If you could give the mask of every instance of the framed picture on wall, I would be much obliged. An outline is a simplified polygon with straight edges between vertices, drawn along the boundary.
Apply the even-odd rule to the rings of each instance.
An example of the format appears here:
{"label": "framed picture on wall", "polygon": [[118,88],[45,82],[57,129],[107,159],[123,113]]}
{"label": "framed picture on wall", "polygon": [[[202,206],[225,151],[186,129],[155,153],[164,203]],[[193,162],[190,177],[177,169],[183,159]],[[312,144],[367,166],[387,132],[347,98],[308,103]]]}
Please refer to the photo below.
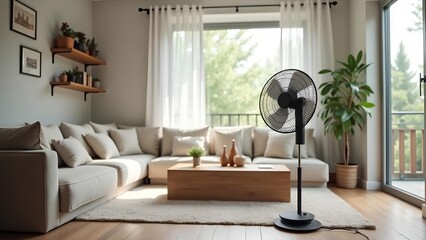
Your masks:
{"label": "framed picture on wall", "polygon": [[33,9],[26,5],[16,0],[11,0],[11,4],[10,25],[10,29],[14,31],[34,39],[36,39],[37,35],[37,12]]}
{"label": "framed picture on wall", "polygon": [[41,77],[41,52],[38,51],[21,45],[20,50],[20,73],[28,75],[37,77]]}

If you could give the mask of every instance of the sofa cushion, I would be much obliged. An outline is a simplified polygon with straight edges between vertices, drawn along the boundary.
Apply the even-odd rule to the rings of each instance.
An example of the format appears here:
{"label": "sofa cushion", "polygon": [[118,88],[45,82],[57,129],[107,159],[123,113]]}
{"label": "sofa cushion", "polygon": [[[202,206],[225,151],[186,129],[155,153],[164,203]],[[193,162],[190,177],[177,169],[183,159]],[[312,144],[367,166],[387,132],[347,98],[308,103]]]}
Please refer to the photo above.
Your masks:
{"label": "sofa cushion", "polygon": [[40,122],[35,122],[35,123],[20,127],[14,128],[0,128],[0,150],[49,150],[51,149]]}
{"label": "sofa cushion", "polygon": [[[164,183],[167,178],[167,169],[173,166],[178,163],[192,163],[192,157],[188,156],[184,157],[176,156],[163,156],[153,159],[148,165],[148,175],[150,179],[162,179]],[[206,163],[215,163],[219,165],[219,157],[214,155],[215,156],[212,155],[208,156],[202,156],[201,159],[201,164]]]}
{"label": "sofa cushion", "polygon": [[113,122],[108,124],[101,124],[90,121],[89,123],[92,127],[95,132],[98,133],[108,134],[108,131],[112,129],[118,129],[117,124]]}
{"label": "sofa cushion", "polygon": [[85,149],[81,144],[79,141],[72,137],[68,137],[68,138],[60,140],[52,140],[53,147],[61,158],[66,164],[68,166],[73,168],[84,164],[88,162],[92,161],[92,159]]}
{"label": "sofa cushion", "polygon": [[148,164],[151,160],[155,158],[155,156],[150,154],[138,154],[140,155],[135,155],[121,156],[113,159],[103,160],[95,160],[89,163],[89,165],[95,165],[100,166],[98,165],[108,166],[112,167],[116,169],[118,173],[118,186],[124,186],[142,179],[148,176]]}
{"label": "sofa cushion", "polygon": [[76,209],[81,206],[92,201],[110,193],[114,191],[117,186],[117,172],[115,168],[104,166],[97,166],[85,165],[77,168],[58,168],[58,175],[59,187],[60,209],[61,212],[69,212]]}
{"label": "sofa cushion", "polygon": [[264,155],[266,157],[272,157],[288,159],[293,158],[293,154],[294,146],[295,139],[294,134],[285,134],[279,133],[272,131],[271,130],[268,134],[268,138],[266,147]]}
{"label": "sofa cushion", "polygon": [[215,132],[216,136],[215,137],[215,152],[218,156],[222,154],[223,150],[223,146],[226,145],[227,149],[226,149],[228,153],[232,145],[232,140],[235,139],[235,144],[238,151],[240,153],[242,152],[243,140],[242,130],[240,129],[241,130],[225,131],[224,132],[217,130]]}
{"label": "sofa cushion", "polygon": [[[171,155],[172,151],[173,138],[177,136],[181,136],[204,137],[207,141],[208,127],[192,129],[186,129],[170,128],[164,127],[163,130],[162,146],[161,155],[163,156],[167,156]],[[208,152],[208,143],[206,143],[205,146],[206,152]]]}
{"label": "sofa cushion", "polygon": [[141,149],[143,153],[148,154],[152,154],[156,156],[158,156],[160,152],[160,128],[158,127],[150,127],[130,126],[126,125],[118,124],[118,127],[121,129],[136,128],[139,144]]}
{"label": "sofa cushion", "polygon": [[[328,182],[329,178],[329,168],[328,164],[318,159],[311,158],[301,160],[302,173],[302,177],[303,185],[307,182],[317,182],[324,183]],[[297,181],[297,175],[298,159],[288,159],[282,160],[284,159],[261,157],[257,157],[253,159],[253,164],[284,164],[289,168],[291,176],[291,181]]]}
{"label": "sofa cushion", "polygon": [[86,134],[84,137],[89,144],[98,156],[103,159],[107,159],[116,157],[120,156],[119,152],[115,144],[111,138],[107,135],[103,133],[93,133],[89,134]]}
{"label": "sofa cushion", "polygon": [[215,144],[215,130],[223,132],[229,131],[242,130],[242,135],[243,133],[242,139],[243,143],[242,149],[239,149],[240,153],[250,157],[253,157],[253,131],[254,127],[252,126],[229,126],[225,127],[216,127],[210,130],[209,137],[210,135],[210,143],[209,141],[210,149],[210,154],[214,154],[219,155],[219,154],[215,152],[216,145]]}
{"label": "sofa cushion", "polygon": [[188,156],[188,152],[191,147],[196,146],[204,148],[205,146],[205,138],[203,137],[174,137],[173,141],[172,152],[171,156]]}
{"label": "sofa cushion", "polygon": [[136,130],[135,128],[132,128],[128,129],[110,129],[109,132],[111,138],[114,142],[117,147],[120,154],[121,155],[128,155],[141,154],[143,153],[140,147]]}
{"label": "sofa cushion", "polygon": [[62,122],[59,127],[62,133],[64,138],[67,138],[71,136],[78,140],[84,147],[91,157],[96,157],[96,155],[92,148],[90,146],[83,137],[85,134],[94,133],[94,131],[91,125],[90,124],[78,125]]}
{"label": "sofa cushion", "polygon": [[[273,130],[267,127],[255,127],[253,130],[253,139],[254,157],[264,156],[268,138],[268,133]],[[309,157],[314,158],[316,157],[315,150],[315,140],[313,135],[314,129],[312,128],[305,128],[305,145],[301,145],[301,151],[302,153],[300,157],[305,158]],[[294,149],[293,156],[298,157],[297,145],[295,143]]]}
{"label": "sofa cushion", "polygon": [[268,139],[268,133],[273,130],[267,127],[255,127],[253,130],[253,143],[254,157],[256,157],[263,156],[265,151]]}

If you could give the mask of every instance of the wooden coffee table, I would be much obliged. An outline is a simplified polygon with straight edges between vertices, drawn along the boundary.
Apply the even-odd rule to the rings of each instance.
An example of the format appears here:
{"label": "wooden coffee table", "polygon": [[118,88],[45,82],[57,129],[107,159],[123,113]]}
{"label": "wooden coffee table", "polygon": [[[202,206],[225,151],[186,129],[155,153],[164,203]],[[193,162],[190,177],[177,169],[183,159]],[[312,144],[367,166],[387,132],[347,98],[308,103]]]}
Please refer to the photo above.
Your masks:
{"label": "wooden coffee table", "polygon": [[245,167],[222,167],[218,164],[203,164],[197,167],[192,167],[192,163],[179,163],[168,169],[167,188],[168,186],[168,199],[173,200],[221,200],[244,201],[277,201],[290,202],[290,170],[284,165],[273,165],[273,169],[259,169],[257,165],[253,164],[245,165]]}

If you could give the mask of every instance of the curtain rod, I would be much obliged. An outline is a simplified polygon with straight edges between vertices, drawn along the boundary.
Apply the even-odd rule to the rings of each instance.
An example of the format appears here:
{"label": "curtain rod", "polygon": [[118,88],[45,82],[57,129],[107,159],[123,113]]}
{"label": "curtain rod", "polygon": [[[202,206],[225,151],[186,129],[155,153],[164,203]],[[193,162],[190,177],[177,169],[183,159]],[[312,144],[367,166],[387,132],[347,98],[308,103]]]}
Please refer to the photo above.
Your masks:
{"label": "curtain rod", "polygon": [[[204,9],[208,9],[227,8],[235,8],[235,12],[239,12],[239,8],[243,8],[248,7],[246,8],[257,7],[279,7],[282,5],[278,4],[259,4],[257,5],[240,5],[230,6],[232,5],[226,6],[203,6],[200,8]],[[138,11],[141,12],[146,12],[149,16],[150,12],[150,9],[148,8],[138,8]],[[337,1],[332,1],[330,2],[329,3],[329,7],[332,7],[333,5],[337,5]],[[326,2],[322,2],[322,5],[326,5],[327,4]],[[173,6],[172,10],[176,10],[175,6],[174,8]],[[301,7],[302,6],[305,4],[301,3]],[[317,5],[317,3],[314,3],[314,5]]]}

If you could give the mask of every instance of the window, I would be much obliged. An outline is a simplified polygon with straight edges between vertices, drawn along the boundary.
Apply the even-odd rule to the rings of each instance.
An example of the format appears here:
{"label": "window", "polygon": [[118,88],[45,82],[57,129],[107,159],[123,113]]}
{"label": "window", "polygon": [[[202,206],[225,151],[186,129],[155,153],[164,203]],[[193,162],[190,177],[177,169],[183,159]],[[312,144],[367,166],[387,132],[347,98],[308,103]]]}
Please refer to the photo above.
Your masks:
{"label": "window", "polygon": [[264,84],[273,74],[280,70],[280,36],[281,32],[277,22],[237,23],[230,24],[218,23],[205,25],[204,36],[204,55],[207,103],[207,122],[210,126],[243,125],[264,125],[259,113],[258,103],[259,95]]}

